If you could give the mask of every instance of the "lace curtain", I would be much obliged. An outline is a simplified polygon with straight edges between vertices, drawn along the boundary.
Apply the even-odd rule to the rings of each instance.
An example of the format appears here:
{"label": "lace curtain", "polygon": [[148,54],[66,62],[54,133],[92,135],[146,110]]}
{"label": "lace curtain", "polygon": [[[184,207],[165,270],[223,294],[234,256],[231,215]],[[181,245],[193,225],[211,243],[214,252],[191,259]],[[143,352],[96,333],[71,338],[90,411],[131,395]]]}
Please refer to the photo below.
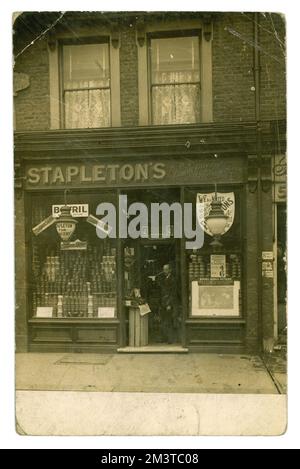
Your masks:
{"label": "lace curtain", "polygon": [[153,77],[155,83],[152,87],[152,103],[153,123],[157,125],[176,124],[195,123],[200,121],[200,93],[199,76],[199,72],[189,71],[185,72],[156,72]]}
{"label": "lace curtain", "polygon": [[99,44],[68,45],[64,46],[63,51],[64,94],[65,128],[84,128],[107,127],[111,125],[111,105],[109,55],[109,47],[107,43]]}
{"label": "lace curtain", "polygon": [[68,91],[65,92],[65,122],[66,128],[88,128],[107,127],[111,125],[110,96],[110,89],[94,89],[92,90]]}

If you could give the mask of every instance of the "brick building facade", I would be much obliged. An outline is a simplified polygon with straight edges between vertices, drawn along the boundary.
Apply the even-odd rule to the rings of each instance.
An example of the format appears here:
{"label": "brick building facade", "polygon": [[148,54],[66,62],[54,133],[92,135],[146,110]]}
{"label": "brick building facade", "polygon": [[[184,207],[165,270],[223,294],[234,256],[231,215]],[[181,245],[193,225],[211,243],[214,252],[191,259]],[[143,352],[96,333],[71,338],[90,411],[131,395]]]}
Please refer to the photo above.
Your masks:
{"label": "brick building facade", "polygon": [[[286,104],[284,40],[286,24],[280,14],[228,13],[67,13],[23,13],[16,19],[14,27],[15,135],[16,197],[16,338],[18,350],[42,351],[71,350],[77,351],[122,349],[128,345],[130,326],[125,304],[126,283],[131,274],[125,265],[127,248],[138,262],[136,283],[143,289],[143,267],[158,250],[164,260],[163,249],[169,250],[180,292],[179,304],[180,328],[176,342],[190,351],[243,351],[271,350],[278,336],[277,277],[277,206],[285,210],[285,196],[280,200],[274,196],[274,168],[284,164]],[[46,231],[36,237],[31,230],[50,214],[52,205],[63,203],[66,188],[73,204],[88,203],[91,214],[95,215],[96,194],[109,194],[108,198],[127,192],[133,200],[146,200],[152,188],[156,188],[158,200],[195,201],[198,193],[212,193],[216,183],[220,194],[234,193],[235,217],[232,227],[224,237],[224,248],[218,254],[225,257],[227,276],[225,283],[211,277],[212,251],[207,237],[202,252],[186,253],[182,242],[148,241],[123,246],[121,239],[99,251],[93,235],[83,235],[104,270],[113,264],[115,271],[115,293],[102,292],[104,274],[95,267],[94,275],[99,275],[99,284],[89,287],[79,298],[92,296],[93,313],[80,314],[58,313],[58,292],[48,290],[38,279],[42,275],[61,289],[62,285],[51,280],[51,262],[56,264],[58,278],[63,277],[64,262],[68,266],[67,254],[56,251],[57,234]],[[97,44],[110,74],[109,84],[94,93],[99,97],[109,93],[110,125],[71,126],[66,103],[72,93],[82,96],[84,92],[67,88],[62,73],[67,73],[65,53],[73,54],[77,45]],[[178,38],[192,45],[191,74],[199,77],[199,88],[184,71],[187,84],[167,85],[177,98],[185,85],[185,102],[196,95],[198,109],[189,121],[188,111],[176,108],[177,121],[169,120],[170,108],[162,112],[161,108],[169,97],[158,79],[161,66],[169,66],[164,55],[173,39],[174,47]],[[162,165],[167,176],[161,181],[146,178],[142,182],[125,178],[121,181],[89,179],[90,169],[96,163],[104,166],[116,161],[119,167],[134,165]],[[192,301],[197,282],[204,295],[212,288],[239,288],[239,298],[232,310],[218,314],[211,308],[193,310]],[[68,172],[87,164],[83,178],[82,171],[67,185]],[[52,182],[40,176],[44,167],[50,167],[48,175],[60,168]],[[38,317],[37,308],[49,308],[51,317]],[[68,59],[76,75],[76,56],[69,55]],[[56,295],[54,302],[47,303],[40,295]],[[150,328],[151,341],[158,330],[153,322]],[[100,297],[107,301],[95,306]],[[93,91],[88,91],[90,100],[94,99]],[[156,259],[158,272],[163,266]],[[81,266],[75,276],[87,268]],[[67,294],[60,291],[64,303]],[[74,289],[69,296],[79,296]],[[47,242],[52,247],[46,254]],[[105,319],[104,312],[113,315]],[[108,53],[109,65],[104,60]]]}

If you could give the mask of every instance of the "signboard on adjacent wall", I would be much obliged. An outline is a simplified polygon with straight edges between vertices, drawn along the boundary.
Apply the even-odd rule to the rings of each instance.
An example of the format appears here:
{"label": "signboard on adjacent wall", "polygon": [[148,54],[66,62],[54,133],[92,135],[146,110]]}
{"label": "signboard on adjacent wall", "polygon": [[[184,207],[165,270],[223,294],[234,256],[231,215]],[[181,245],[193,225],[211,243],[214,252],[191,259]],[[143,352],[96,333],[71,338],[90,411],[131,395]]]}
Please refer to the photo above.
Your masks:
{"label": "signboard on adjacent wall", "polygon": [[262,260],[273,260],[274,256],[273,251],[262,251]]}
{"label": "signboard on adjacent wall", "polygon": [[287,198],[287,163],[285,155],[275,155],[273,169],[274,191],[274,201],[277,203],[286,202]]}

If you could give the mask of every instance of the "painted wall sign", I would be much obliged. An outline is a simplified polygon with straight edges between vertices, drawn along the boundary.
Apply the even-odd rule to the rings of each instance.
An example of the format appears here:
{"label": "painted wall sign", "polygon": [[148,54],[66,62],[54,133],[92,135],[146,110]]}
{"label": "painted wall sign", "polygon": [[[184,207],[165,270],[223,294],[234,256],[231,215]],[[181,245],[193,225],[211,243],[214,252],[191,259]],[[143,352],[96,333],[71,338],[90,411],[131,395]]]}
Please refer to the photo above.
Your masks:
{"label": "painted wall sign", "polygon": [[28,165],[25,169],[27,190],[72,187],[88,188],[92,187],[141,186],[160,186],[174,184],[188,185],[202,183],[206,184],[213,179],[214,182],[240,183],[244,181],[244,163],[242,158],[227,157],[222,161],[207,158],[201,159],[184,157],[176,159],[166,159],[162,161],[150,161],[145,158],[143,161],[118,162],[118,164],[104,163],[98,164],[86,162],[79,164],[58,163],[57,165],[44,164]]}
{"label": "painted wall sign", "polygon": [[[88,217],[89,213],[89,205],[87,204],[67,204],[71,209],[71,214],[74,218],[87,217]],[[52,216],[57,219],[60,215],[61,211],[61,207],[65,206],[62,204],[60,205],[52,205]]]}

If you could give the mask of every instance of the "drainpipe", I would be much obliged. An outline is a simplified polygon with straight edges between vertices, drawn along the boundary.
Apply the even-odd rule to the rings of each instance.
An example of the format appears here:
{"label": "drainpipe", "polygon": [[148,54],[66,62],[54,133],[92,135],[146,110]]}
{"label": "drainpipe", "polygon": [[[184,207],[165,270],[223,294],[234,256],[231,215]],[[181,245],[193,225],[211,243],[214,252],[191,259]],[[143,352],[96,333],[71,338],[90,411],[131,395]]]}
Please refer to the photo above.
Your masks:
{"label": "drainpipe", "polygon": [[260,56],[259,43],[260,39],[259,22],[259,14],[257,11],[254,15],[254,72],[255,94],[255,109],[256,131],[256,140],[257,162],[258,170],[257,174],[258,178],[257,185],[257,196],[258,218],[257,240],[258,252],[258,270],[257,274],[258,278],[258,288],[257,292],[258,302],[258,328],[259,344],[261,351],[263,348],[263,323],[262,280],[262,258],[261,260],[262,252],[262,225],[263,221],[262,212],[261,170],[262,152],[262,146],[261,125],[260,120],[261,116],[260,103],[260,83],[261,79]]}

